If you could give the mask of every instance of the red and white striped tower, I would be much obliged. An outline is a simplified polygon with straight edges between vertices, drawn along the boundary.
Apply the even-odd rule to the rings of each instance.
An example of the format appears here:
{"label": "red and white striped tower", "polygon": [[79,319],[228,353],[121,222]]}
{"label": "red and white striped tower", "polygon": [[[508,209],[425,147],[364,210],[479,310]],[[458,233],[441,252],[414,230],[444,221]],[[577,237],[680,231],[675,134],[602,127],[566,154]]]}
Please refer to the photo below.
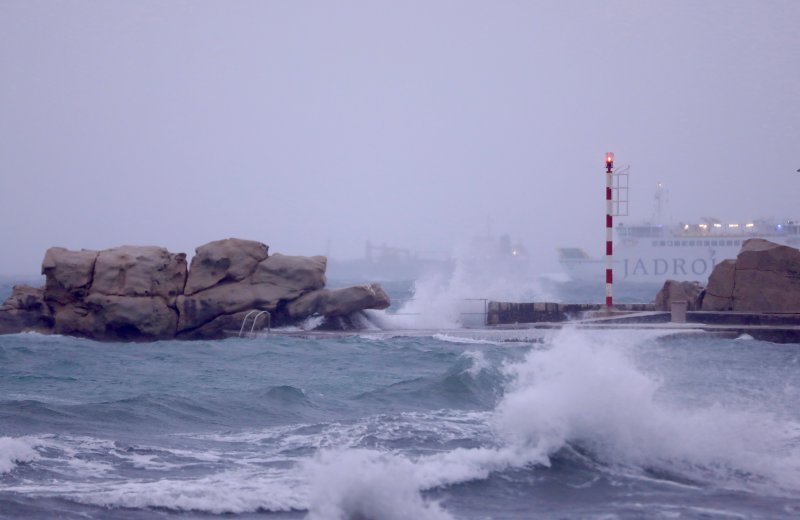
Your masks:
{"label": "red and white striped tower", "polygon": [[613,217],[612,184],[613,178],[614,156],[613,152],[607,152],[605,157],[606,167],[606,265],[606,307],[610,309],[613,305],[612,287],[613,281],[613,242],[612,238],[613,230]]}

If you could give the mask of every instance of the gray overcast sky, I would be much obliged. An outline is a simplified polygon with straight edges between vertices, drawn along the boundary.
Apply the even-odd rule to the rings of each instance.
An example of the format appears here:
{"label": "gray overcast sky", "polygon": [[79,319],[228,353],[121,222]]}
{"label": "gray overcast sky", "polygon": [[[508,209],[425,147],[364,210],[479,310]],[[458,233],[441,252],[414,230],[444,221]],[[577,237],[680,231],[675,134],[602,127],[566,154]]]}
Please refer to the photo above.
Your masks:
{"label": "gray overcast sky", "polygon": [[189,253],[206,241],[233,236],[259,240],[286,254],[322,254],[329,239],[333,257],[360,257],[365,240],[423,250],[448,250],[458,242],[491,227],[524,243],[548,267],[555,266],[557,245],[579,245],[603,254],[604,224],[603,153],[613,149],[619,164],[631,164],[631,221],[650,218],[656,182],[669,186],[672,216],[681,221],[711,215],[740,221],[761,216],[800,217],[800,51],[800,3],[796,1],[359,1],[70,1],[0,0],[0,243],[3,249],[0,273],[36,273],[48,246],[101,249],[122,244],[154,244]]}

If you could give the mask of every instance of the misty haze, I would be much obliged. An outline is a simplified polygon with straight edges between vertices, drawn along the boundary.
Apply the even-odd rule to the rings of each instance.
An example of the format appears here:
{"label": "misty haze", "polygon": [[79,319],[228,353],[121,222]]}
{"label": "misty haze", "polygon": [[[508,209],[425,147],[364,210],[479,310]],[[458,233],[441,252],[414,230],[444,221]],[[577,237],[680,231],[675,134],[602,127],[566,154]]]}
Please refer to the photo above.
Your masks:
{"label": "misty haze", "polygon": [[36,275],[47,247],[102,249],[123,244],[158,245],[189,254],[202,243],[231,236],[257,240],[284,254],[327,254],[334,259],[363,258],[366,243],[446,255],[488,229],[524,244],[544,271],[558,271],[556,247],[577,245],[600,257],[603,253],[603,153],[613,150],[620,165],[631,165],[630,220],[650,220],[657,182],[670,188],[669,215],[677,222],[712,216],[724,220],[796,217],[800,69],[795,65],[800,47],[795,2],[505,2],[368,3],[152,2],[5,2],[0,7],[0,57],[4,80],[0,86],[0,137],[3,259],[0,270],[5,275]]}
{"label": "misty haze", "polygon": [[800,2],[793,0],[278,1],[274,0],[0,0],[0,518],[143,519],[157,517],[355,520],[734,518],[799,518],[800,507]]}

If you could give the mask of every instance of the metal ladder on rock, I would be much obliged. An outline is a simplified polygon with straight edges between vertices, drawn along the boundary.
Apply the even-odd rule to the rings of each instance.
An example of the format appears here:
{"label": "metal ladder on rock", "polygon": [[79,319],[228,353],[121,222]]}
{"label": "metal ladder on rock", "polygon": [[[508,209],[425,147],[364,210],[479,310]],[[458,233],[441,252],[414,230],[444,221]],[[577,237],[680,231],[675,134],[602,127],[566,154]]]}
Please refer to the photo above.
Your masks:
{"label": "metal ladder on rock", "polygon": [[[247,313],[244,318],[239,332],[238,337],[242,337],[253,338],[257,336],[257,332],[255,328],[259,318],[263,315],[266,315],[267,325],[267,333],[271,332],[271,315],[269,311],[255,309],[257,310],[252,310]],[[248,321],[252,316],[252,323],[248,332],[245,332]]]}

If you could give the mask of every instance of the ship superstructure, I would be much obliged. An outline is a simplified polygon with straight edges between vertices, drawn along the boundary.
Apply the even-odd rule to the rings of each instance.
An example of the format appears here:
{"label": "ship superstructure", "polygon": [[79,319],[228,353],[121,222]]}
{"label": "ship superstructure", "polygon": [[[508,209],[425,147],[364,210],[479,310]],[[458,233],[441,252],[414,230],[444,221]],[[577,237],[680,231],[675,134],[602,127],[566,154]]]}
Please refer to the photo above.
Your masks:
{"label": "ship superstructure", "polygon": [[[633,282],[662,282],[668,279],[683,281],[697,280],[705,283],[716,264],[723,260],[736,258],[744,241],[750,238],[761,238],[793,247],[800,247],[800,221],[767,219],[738,222],[724,222],[714,218],[705,218],[695,222],[684,222],[670,226],[660,222],[667,194],[660,184],[656,193],[656,206],[653,223],[630,225],[619,223],[614,228],[614,280]],[[602,258],[590,256],[581,248],[568,247],[559,249],[559,261],[570,277],[576,280],[604,280],[604,262]]]}

